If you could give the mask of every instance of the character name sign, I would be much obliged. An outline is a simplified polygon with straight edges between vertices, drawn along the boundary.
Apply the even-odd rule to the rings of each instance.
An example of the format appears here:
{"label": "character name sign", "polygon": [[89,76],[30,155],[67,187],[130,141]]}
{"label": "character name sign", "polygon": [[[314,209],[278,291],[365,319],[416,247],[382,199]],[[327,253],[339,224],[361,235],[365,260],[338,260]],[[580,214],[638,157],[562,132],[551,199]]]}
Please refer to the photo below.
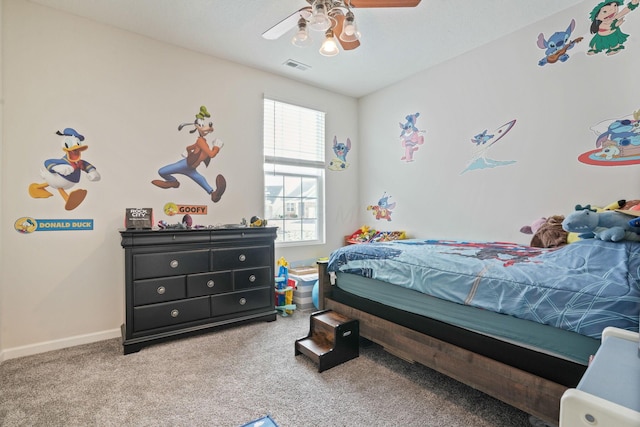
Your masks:
{"label": "character name sign", "polygon": [[15,230],[21,233],[26,234],[38,231],[59,231],[82,230],[93,230],[94,226],[94,219],[37,219],[29,217],[22,217],[15,221],[14,226]]}

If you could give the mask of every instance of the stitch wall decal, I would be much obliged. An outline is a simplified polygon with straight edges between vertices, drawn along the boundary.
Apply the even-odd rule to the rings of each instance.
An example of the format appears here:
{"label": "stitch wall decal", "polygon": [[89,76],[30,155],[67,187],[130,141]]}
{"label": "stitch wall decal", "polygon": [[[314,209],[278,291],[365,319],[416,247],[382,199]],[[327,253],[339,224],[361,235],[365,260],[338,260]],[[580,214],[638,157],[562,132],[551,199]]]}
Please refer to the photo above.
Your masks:
{"label": "stitch wall decal", "polygon": [[414,152],[418,150],[420,145],[424,144],[424,138],[423,134],[426,133],[426,130],[419,130],[416,125],[417,119],[421,114],[417,112],[414,114],[406,115],[404,123],[399,123],[399,125],[402,130],[400,134],[400,141],[401,145],[404,150],[404,154],[400,159],[408,163],[415,161],[414,160]]}
{"label": "stitch wall decal", "polygon": [[470,141],[475,145],[475,150],[471,159],[468,163],[466,167],[461,173],[462,174],[468,171],[491,168],[509,165],[515,163],[515,160],[508,160],[504,161],[491,159],[487,157],[488,151],[500,140],[506,136],[516,123],[516,119],[515,118],[489,133],[487,129],[475,135]]}
{"label": "stitch wall decal", "polygon": [[367,206],[367,211],[371,211],[377,221],[383,219],[391,222],[391,215],[393,210],[396,206],[396,202],[390,203],[388,199],[392,196],[388,196],[385,191],[382,197],[378,200],[377,204]]}
{"label": "stitch wall decal", "polygon": [[151,183],[160,188],[166,189],[179,187],[180,183],[174,175],[185,175],[191,179],[207,192],[210,197],[211,201],[215,203],[219,202],[226,189],[227,183],[225,177],[219,173],[215,180],[216,188],[211,187],[206,178],[196,169],[202,164],[208,167],[212,158],[216,157],[224,144],[220,139],[215,137],[211,147],[205,138],[214,130],[211,120],[207,123],[205,119],[212,117],[205,106],[201,106],[194,121],[180,124],[177,131],[181,131],[185,126],[192,126],[195,128],[188,132],[192,134],[197,132],[198,136],[195,143],[186,147],[186,155],[181,159],[174,163],[161,167],[157,173],[163,178],[154,180]]}
{"label": "stitch wall decal", "polygon": [[338,142],[337,136],[334,136],[332,148],[335,156],[330,162],[327,169],[334,171],[342,171],[346,170],[350,166],[346,158],[352,146],[351,143],[350,138],[346,138],[346,143]]}
{"label": "stitch wall decal", "polygon": [[583,163],[591,165],[604,166],[618,166],[640,164],[640,109],[631,114],[620,118],[603,120],[589,129],[596,134],[596,148],[588,151],[578,156],[578,160]]}
{"label": "stitch wall decal", "polygon": [[573,48],[578,43],[582,41],[584,37],[578,37],[572,40],[571,39],[571,35],[575,28],[575,19],[572,19],[566,30],[553,33],[548,39],[545,38],[544,33],[539,33],[537,41],[537,46],[541,49],[545,49],[545,57],[538,61],[538,65],[542,66],[559,62],[566,62],[569,58],[568,50]]}

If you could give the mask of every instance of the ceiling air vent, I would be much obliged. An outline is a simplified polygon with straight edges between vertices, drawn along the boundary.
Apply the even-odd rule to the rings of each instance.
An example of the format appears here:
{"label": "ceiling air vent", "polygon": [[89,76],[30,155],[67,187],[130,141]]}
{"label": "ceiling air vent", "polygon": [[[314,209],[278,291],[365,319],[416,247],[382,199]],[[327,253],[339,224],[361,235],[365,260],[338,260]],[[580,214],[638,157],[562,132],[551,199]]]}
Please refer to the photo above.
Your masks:
{"label": "ceiling air vent", "polygon": [[283,65],[303,71],[305,71],[311,68],[310,66],[304,64],[291,59],[289,59],[283,63],[285,64]]}

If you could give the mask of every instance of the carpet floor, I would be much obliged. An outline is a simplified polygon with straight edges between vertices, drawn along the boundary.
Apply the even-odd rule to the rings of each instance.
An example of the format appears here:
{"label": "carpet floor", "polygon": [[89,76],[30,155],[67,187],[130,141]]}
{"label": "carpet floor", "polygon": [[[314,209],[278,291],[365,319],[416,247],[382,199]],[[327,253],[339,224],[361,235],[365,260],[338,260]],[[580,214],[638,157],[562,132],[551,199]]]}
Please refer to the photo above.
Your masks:
{"label": "carpet floor", "polygon": [[318,374],[315,364],[304,355],[294,356],[294,340],[307,335],[310,312],[301,311],[273,322],[255,322],[193,337],[145,347],[139,352],[123,356],[121,340],[115,339],[5,361],[0,366],[0,426],[197,426],[236,427],[269,414],[280,427],[362,426],[529,427],[528,415],[518,410],[421,365],[408,363],[389,354],[377,345],[361,346],[359,357]]}

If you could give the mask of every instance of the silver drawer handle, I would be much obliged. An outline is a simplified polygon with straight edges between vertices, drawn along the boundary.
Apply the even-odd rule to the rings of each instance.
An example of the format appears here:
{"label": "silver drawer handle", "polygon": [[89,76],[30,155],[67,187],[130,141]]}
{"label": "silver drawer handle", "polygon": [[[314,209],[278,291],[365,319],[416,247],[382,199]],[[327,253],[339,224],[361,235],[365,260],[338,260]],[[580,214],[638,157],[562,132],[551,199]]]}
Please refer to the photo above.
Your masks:
{"label": "silver drawer handle", "polygon": [[173,268],[177,268],[179,264],[180,263],[176,260],[172,260],[170,263],[170,266]]}
{"label": "silver drawer handle", "polygon": [[215,280],[209,280],[207,283],[207,287],[212,288],[213,288],[215,284],[214,281]]}
{"label": "silver drawer handle", "polygon": [[244,262],[246,260],[246,256],[244,254],[240,254],[242,255],[239,255],[238,259],[242,262]]}
{"label": "silver drawer handle", "polygon": [[163,286],[161,286],[157,288],[157,293],[161,295],[165,293],[166,292],[166,288]]}
{"label": "silver drawer handle", "polygon": [[255,275],[251,275],[250,277],[249,275],[249,280],[250,282],[254,282],[256,281],[256,277]]}
{"label": "silver drawer handle", "polygon": [[175,309],[170,312],[171,317],[175,318],[178,317],[179,314],[179,310]]}
{"label": "silver drawer handle", "polygon": [[240,306],[241,305],[245,305],[247,301],[246,300],[245,298],[241,298],[239,301]]}

